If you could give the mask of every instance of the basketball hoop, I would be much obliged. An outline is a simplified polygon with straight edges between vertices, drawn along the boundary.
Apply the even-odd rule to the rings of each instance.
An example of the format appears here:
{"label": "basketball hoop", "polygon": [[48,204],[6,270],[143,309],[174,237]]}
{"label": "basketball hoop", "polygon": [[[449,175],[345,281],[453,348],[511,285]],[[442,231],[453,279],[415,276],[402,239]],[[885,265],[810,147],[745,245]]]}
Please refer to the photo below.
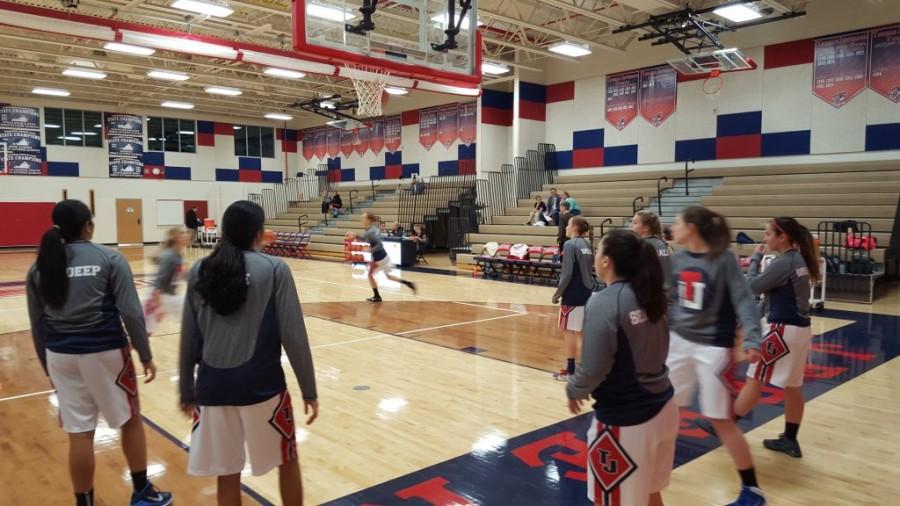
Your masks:
{"label": "basketball hoop", "polygon": [[702,87],[705,94],[709,96],[709,98],[717,98],[724,83],[720,70],[712,70],[704,81]]}
{"label": "basketball hoop", "polygon": [[378,68],[372,68],[365,70],[360,66],[352,64],[347,64],[342,67],[340,76],[349,78],[353,83],[356,93],[358,102],[356,112],[359,117],[374,117],[382,115],[382,110],[384,90],[390,75],[386,70]]}

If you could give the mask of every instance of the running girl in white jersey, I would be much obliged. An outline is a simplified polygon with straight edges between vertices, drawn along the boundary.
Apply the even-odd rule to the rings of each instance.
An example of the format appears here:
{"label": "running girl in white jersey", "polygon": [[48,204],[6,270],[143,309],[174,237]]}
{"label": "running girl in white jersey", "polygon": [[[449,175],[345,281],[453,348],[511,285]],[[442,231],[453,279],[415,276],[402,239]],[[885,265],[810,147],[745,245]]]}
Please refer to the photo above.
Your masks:
{"label": "running girl in white jersey", "polygon": [[27,300],[32,333],[37,354],[57,393],[62,429],[69,434],[69,467],[77,506],[94,506],[93,482],[95,465],[94,434],[101,413],[110,428],[121,429],[122,449],[128,463],[134,490],[129,503],[133,506],[166,506],[172,503],[172,494],[158,491],[147,478],[147,453],[144,429],[140,414],[137,378],[130,351],[131,346],[137,351],[148,383],[154,380],[157,370],[152,357],[141,306],[127,261],[118,251],[90,242],[94,231],[91,210],[78,200],[64,200],[56,205],[52,212],[53,227],[43,235],[37,259],[27,275]]}
{"label": "running girl in white jersey", "polygon": [[729,452],[741,478],[742,489],[738,499],[730,506],[763,506],[767,502],[758,484],[749,447],[734,418],[733,406],[735,391],[733,383],[734,353],[738,324],[742,325],[744,333],[744,349],[751,364],[759,361],[761,336],[759,312],[747,282],[739,268],[736,257],[728,250],[731,237],[728,225],[724,217],[704,207],[695,206],[685,209],[676,219],[672,230],[675,242],[686,248],[672,257],[672,289],[668,291],[670,302],[668,314],[671,337],[668,364],[677,402],[682,406],[690,404],[699,389],[700,412],[709,420]]}

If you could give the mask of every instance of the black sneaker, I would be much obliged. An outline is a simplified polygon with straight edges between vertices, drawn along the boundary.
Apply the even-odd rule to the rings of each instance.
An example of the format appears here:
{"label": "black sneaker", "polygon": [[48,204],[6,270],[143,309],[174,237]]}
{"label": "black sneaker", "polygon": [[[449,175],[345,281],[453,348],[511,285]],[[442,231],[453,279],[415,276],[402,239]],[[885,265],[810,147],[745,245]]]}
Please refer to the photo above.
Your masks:
{"label": "black sneaker", "polygon": [[382,298],[379,296],[374,296],[367,299],[365,299],[369,302],[375,303],[379,303],[382,302]]}
{"label": "black sneaker", "polygon": [[696,426],[707,433],[715,437],[718,437],[717,432],[712,424],[709,420],[705,418],[700,419],[696,420]]}
{"label": "black sneaker", "polygon": [[767,439],[763,441],[764,447],[770,450],[784,453],[795,458],[802,458],[802,452],[798,442],[795,440],[788,439],[781,433],[777,439]]}
{"label": "black sneaker", "polygon": [[414,295],[417,294],[417,289],[416,284],[410,281],[407,281],[406,284],[407,287],[411,289]]}

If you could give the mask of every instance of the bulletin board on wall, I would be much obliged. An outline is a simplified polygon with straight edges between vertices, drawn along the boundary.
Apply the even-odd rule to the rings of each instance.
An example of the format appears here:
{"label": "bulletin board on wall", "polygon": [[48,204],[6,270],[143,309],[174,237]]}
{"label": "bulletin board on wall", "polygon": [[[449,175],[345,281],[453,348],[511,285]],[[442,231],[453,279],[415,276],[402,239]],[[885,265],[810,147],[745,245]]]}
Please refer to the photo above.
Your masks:
{"label": "bulletin board on wall", "polygon": [[161,199],[156,201],[157,215],[157,226],[173,226],[183,224],[184,220],[184,200],[177,200]]}

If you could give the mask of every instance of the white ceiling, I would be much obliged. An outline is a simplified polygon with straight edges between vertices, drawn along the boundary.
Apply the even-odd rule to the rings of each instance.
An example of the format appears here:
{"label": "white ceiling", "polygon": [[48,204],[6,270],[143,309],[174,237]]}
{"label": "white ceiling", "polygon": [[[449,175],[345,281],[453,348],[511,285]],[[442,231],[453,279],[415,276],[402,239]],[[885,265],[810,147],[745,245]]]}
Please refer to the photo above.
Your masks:
{"label": "white ceiling", "polygon": [[[263,75],[263,66],[159,50],[149,58],[103,51],[100,41],[6,27],[0,33],[0,95],[29,98],[33,86],[64,87],[72,92],[70,100],[124,110],[156,108],[163,99],[190,101],[196,105],[195,113],[240,118],[260,118],[264,113],[291,109],[289,104],[324,94],[353,95],[352,84],[342,77],[310,75],[299,82]],[[636,41],[637,33],[612,34],[621,24],[642,22],[649,16],[683,8],[688,0],[480,0],[479,11],[486,59],[501,60],[513,66],[516,75],[535,82],[552,83],[659,63],[679,53],[671,46],[651,47],[648,42]],[[186,14],[169,6],[170,0],[81,0],[76,13],[288,50],[292,47],[290,0],[228,0],[235,13],[223,19]],[[807,8],[808,16],[746,29],[722,37],[727,46],[750,47],[900,21],[900,0],[759,0],[779,10]],[[415,91],[404,97],[391,97],[386,109],[388,113],[468,99],[462,97]],[[548,53],[547,46],[564,38],[589,44],[594,54],[580,61]],[[99,82],[61,76],[62,69],[76,65],[91,65],[108,73],[108,78]],[[177,70],[190,74],[191,80],[177,83],[148,79],[145,75],[149,69]],[[218,97],[205,93],[202,88],[212,85],[240,88],[244,93],[238,97]],[[322,119],[295,110],[294,127],[322,124]],[[59,0],[30,0],[17,3],[64,10]],[[376,22],[401,15],[389,2]],[[721,4],[725,0],[691,0],[692,8]],[[397,23],[397,37],[414,36],[401,30],[410,23]],[[503,86],[502,78],[485,81],[487,86]]]}

